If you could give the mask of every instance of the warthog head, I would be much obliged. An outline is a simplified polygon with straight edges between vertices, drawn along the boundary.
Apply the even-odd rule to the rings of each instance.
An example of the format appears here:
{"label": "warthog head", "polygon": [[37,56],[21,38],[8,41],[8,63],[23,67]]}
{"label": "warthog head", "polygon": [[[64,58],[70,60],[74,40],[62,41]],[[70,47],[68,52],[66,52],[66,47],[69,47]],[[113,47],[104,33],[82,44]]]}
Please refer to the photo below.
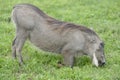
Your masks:
{"label": "warthog head", "polygon": [[94,38],[96,39],[89,41],[89,43],[87,47],[88,52],[90,57],[91,57],[93,65],[98,66],[96,67],[100,66],[103,66],[105,64],[105,60],[104,49],[104,42],[102,41],[97,37]]}
{"label": "warthog head", "polygon": [[105,64],[105,60],[104,49],[104,43],[102,41],[101,44],[100,42],[98,46],[95,47],[97,47],[95,53],[93,53],[93,64],[95,64],[97,66],[103,66]]}

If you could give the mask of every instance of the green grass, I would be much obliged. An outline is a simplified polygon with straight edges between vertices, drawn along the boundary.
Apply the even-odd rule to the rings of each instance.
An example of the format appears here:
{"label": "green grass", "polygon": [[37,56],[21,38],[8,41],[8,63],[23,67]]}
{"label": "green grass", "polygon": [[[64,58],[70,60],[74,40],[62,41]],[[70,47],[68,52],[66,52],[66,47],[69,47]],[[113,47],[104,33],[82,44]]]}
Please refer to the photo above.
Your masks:
{"label": "green grass", "polygon": [[[120,80],[120,0],[0,0],[0,52],[0,80]],[[106,61],[107,63],[105,67],[97,68],[92,66],[91,62],[89,58],[84,56],[85,57],[78,58],[74,68],[72,69],[68,67],[57,68],[57,62],[63,58],[59,55],[50,55],[50,53],[41,51],[37,49],[27,41],[27,42],[24,47],[22,52],[25,63],[26,64],[20,67],[18,64],[17,60],[13,60],[11,56],[11,47],[12,41],[15,35],[15,28],[11,21],[9,24],[8,19],[11,15],[12,7],[18,3],[29,3],[33,4],[37,6],[46,13],[51,16],[57,19],[78,24],[81,24],[93,29],[104,41],[105,43],[105,49]]]}

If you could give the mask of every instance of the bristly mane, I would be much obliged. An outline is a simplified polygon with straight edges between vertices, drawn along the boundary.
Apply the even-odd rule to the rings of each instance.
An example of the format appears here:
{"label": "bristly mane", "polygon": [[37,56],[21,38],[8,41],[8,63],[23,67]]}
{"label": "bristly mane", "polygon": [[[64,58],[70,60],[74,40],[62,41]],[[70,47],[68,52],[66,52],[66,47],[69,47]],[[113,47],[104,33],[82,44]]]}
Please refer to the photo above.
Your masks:
{"label": "bristly mane", "polygon": [[57,25],[59,25],[55,27],[54,30],[61,29],[63,31],[67,30],[68,29],[72,29],[70,30],[75,29],[76,29],[84,32],[90,34],[97,35],[94,31],[84,26],[78,25],[77,25],[73,23],[66,22],[57,20],[53,18],[48,18],[50,19],[47,19],[48,24],[52,24],[55,25],[53,24]]}
{"label": "bristly mane", "polygon": [[86,27],[78,25],[72,23],[68,23],[64,26],[66,26],[66,28],[77,29],[84,32],[91,34],[95,34],[96,36],[96,33],[90,29]]}

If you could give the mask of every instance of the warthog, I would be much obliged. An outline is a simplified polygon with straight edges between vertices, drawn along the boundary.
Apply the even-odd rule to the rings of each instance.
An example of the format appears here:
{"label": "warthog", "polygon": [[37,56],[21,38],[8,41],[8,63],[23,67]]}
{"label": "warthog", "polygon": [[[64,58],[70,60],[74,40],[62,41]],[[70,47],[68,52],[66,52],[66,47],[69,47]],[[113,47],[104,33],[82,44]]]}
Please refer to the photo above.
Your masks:
{"label": "warthog", "polygon": [[28,39],[29,39],[31,43],[32,43],[39,48],[45,51],[62,54],[61,55],[63,56],[63,64],[67,66],[73,67],[75,57],[81,55],[87,55],[91,58],[94,65],[97,66],[101,66],[105,64],[104,48],[104,44],[103,42],[94,31],[86,27],[77,25],[72,23],[60,21],[53,18],[47,15],[42,11],[38,8],[30,4],[17,4],[19,5],[15,5],[12,12],[12,19],[16,27],[16,36],[13,42],[12,47],[12,54],[14,58],[16,58],[17,53],[19,58],[19,63],[21,64],[23,63],[22,54],[21,55],[22,48],[27,38]]}

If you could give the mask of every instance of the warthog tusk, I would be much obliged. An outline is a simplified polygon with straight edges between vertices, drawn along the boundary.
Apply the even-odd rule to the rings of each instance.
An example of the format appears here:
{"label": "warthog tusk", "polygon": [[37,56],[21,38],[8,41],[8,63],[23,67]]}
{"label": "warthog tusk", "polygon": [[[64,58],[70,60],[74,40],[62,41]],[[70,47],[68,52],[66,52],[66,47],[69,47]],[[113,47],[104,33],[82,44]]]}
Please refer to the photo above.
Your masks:
{"label": "warthog tusk", "polygon": [[93,53],[93,64],[98,67],[98,61],[96,57],[95,53]]}

